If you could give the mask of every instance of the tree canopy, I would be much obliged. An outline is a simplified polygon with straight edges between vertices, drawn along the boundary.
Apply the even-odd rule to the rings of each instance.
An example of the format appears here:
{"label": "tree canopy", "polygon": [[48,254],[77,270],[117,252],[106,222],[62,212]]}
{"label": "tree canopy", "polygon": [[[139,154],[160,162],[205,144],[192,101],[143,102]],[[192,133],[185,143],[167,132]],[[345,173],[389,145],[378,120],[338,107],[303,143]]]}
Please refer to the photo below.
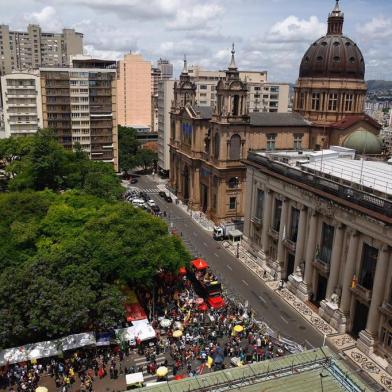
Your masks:
{"label": "tree canopy", "polygon": [[38,192],[31,191],[0,194],[0,289],[0,346],[4,347],[53,338],[83,331],[109,328],[118,324],[123,318],[123,299],[119,286],[124,283],[130,286],[150,286],[157,272],[162,270],[175,272],[190,260],[190,256],[179,239],[169,235],[165,222],[123,202],[111,202],[75,191],[67,191],[61,194],[47,190]]}
{"label": "tree canopy", "polygon": [[78,145],[74,151],[65,150],[56,140],[50,130],[40,130],[37,134],[24,138],[12,138],[0,140],[0,159],[5,163],[7,172],[10,178],[9,187],[10,191],[19,191],[28,189],[37,190],[50,189],[56,191],[70,189],[78,189],[86,193],[113,200],[119,198],[123,191],[119,180],[110,164],[90,160],[86,153]]}
{"label": "tree canopy", "polygon": [[158,157],[156,152],[146,148],[143,148],[137,139],[137,131],[132,128],[120,126],[118,128],[119,158],[119,163],[121,170],[128,171],[137,167],[142,166],[145,170],[149,168],[157,161]]}

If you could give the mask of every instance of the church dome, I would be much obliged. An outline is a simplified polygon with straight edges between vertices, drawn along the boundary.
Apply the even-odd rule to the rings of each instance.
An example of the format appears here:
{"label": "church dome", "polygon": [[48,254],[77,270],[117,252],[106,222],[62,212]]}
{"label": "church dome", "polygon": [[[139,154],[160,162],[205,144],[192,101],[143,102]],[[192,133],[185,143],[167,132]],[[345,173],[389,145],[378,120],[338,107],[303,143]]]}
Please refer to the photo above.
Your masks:
{"label": "church dome", "polygon": [[350,134],[344,141],[343,146],[347,148],[354,149],[358,154],[373,155],[378,155],[382,153],[382,142],[377,136],[370,132],[365,130],[359,130]]}
{"label": "church dome", "polygon": [[328,30],[327,35],[320,38],[312,44],[303,57],[300,67],[299,78],[339,78],[364,80],[365,72],[365,62],[362,54],[356,43],[342,34],[343,30],[344,16],[339,7],[339,1],[337,1],[334,9],[330,14],[328,20]]}

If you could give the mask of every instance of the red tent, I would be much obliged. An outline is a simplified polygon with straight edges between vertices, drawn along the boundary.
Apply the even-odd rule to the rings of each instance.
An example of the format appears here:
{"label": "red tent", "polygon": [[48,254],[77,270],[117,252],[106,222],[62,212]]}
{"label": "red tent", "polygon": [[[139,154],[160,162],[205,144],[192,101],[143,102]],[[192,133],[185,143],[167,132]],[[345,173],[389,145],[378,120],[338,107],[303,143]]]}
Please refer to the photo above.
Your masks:
{"label": "red tent", "polygon": [[204,270],[209,267],[206,261],[200,258],[196,259],[192,262],[193,267],[198,270]]}
{"label": "red tent", "polygon": [[185,376],[187,375],[182,374],[178,374],[175,376],[175,380],[181,380],[187,377]]}
{"label": "red tent", "polygon": [[208,309],[208,305],[205,303],[203,303],[199,305],[198,308],[200,311],[207,311]]}
{"label": "red tent", "polygon": [[125,307],[126,318],[127,322],[130,322],[138,320],[142,320],[147,319],[147,316],[144,310],[140,304],[126,304]]}

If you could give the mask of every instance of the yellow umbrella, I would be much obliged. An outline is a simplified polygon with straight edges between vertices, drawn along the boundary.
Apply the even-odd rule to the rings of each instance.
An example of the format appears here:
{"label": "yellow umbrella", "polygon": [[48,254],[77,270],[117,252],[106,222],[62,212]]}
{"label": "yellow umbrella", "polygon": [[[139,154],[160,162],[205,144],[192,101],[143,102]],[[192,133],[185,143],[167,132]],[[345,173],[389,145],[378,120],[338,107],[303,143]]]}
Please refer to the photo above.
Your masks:
{"label": "yellow umbrella", "polygon": [[245,328],[241,325],[237,325],[233,328],[235,332],[242,332],[244,329]]}
{"label": "yellow umbrella", "polygon": [[159,377],[165,377],[168,373],[168,368],[164,366],[161,366],[160,368],[159,366],[156,372],[156,375]]}
{"label": "yellow umbrella", "polygon": [[48,388],[41,386],[40,386],[36,388],[35,391],[36,392],[48,392]]}
{"label": "yellow umbrella", "polygon": [[182,336],[183,334],[184,333],[180,330],[177,330],[173,332],[173,337],[178,338]]}

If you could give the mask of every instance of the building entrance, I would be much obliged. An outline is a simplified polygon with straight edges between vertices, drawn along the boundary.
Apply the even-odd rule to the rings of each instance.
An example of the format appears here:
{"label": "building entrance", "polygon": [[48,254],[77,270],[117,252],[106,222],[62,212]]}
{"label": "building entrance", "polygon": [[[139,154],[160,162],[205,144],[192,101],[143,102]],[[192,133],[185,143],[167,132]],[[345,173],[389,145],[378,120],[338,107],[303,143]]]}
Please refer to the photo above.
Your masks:
{"label": "building entrance", "polygon": [[365,329],[366,327],[368,315],[369,307],[364,304],[358,301],[356,301],[353,322],[351,330],[351,335],[356,338],[358,338],[359,332]]}
{"label": "building entrance", "polygon": [[293,254],[289,253],[288,255],[287,262],[287,267],[286,276],[285,280],[287,281],[289,276],[294,272],[294,266],[295,256]]}
{"label": "building entrance", "polygon": [[204,213],[207,211],[208,207],[208,188],[206,185],[202,184],[201,185],[201,208]]}
{"label": "building entrance", "polygon": [[189,170],[188,166],[185,166],[184,173],[184,189],[183,196],[185,203],[188,203],[189,199]]}
{"label": "building entrance", "polygon": [[316,305],[319,306],[321,301],[325,299],[327,286],[327,278],[319,274],[318,277],[317,289],[315,301]]}

